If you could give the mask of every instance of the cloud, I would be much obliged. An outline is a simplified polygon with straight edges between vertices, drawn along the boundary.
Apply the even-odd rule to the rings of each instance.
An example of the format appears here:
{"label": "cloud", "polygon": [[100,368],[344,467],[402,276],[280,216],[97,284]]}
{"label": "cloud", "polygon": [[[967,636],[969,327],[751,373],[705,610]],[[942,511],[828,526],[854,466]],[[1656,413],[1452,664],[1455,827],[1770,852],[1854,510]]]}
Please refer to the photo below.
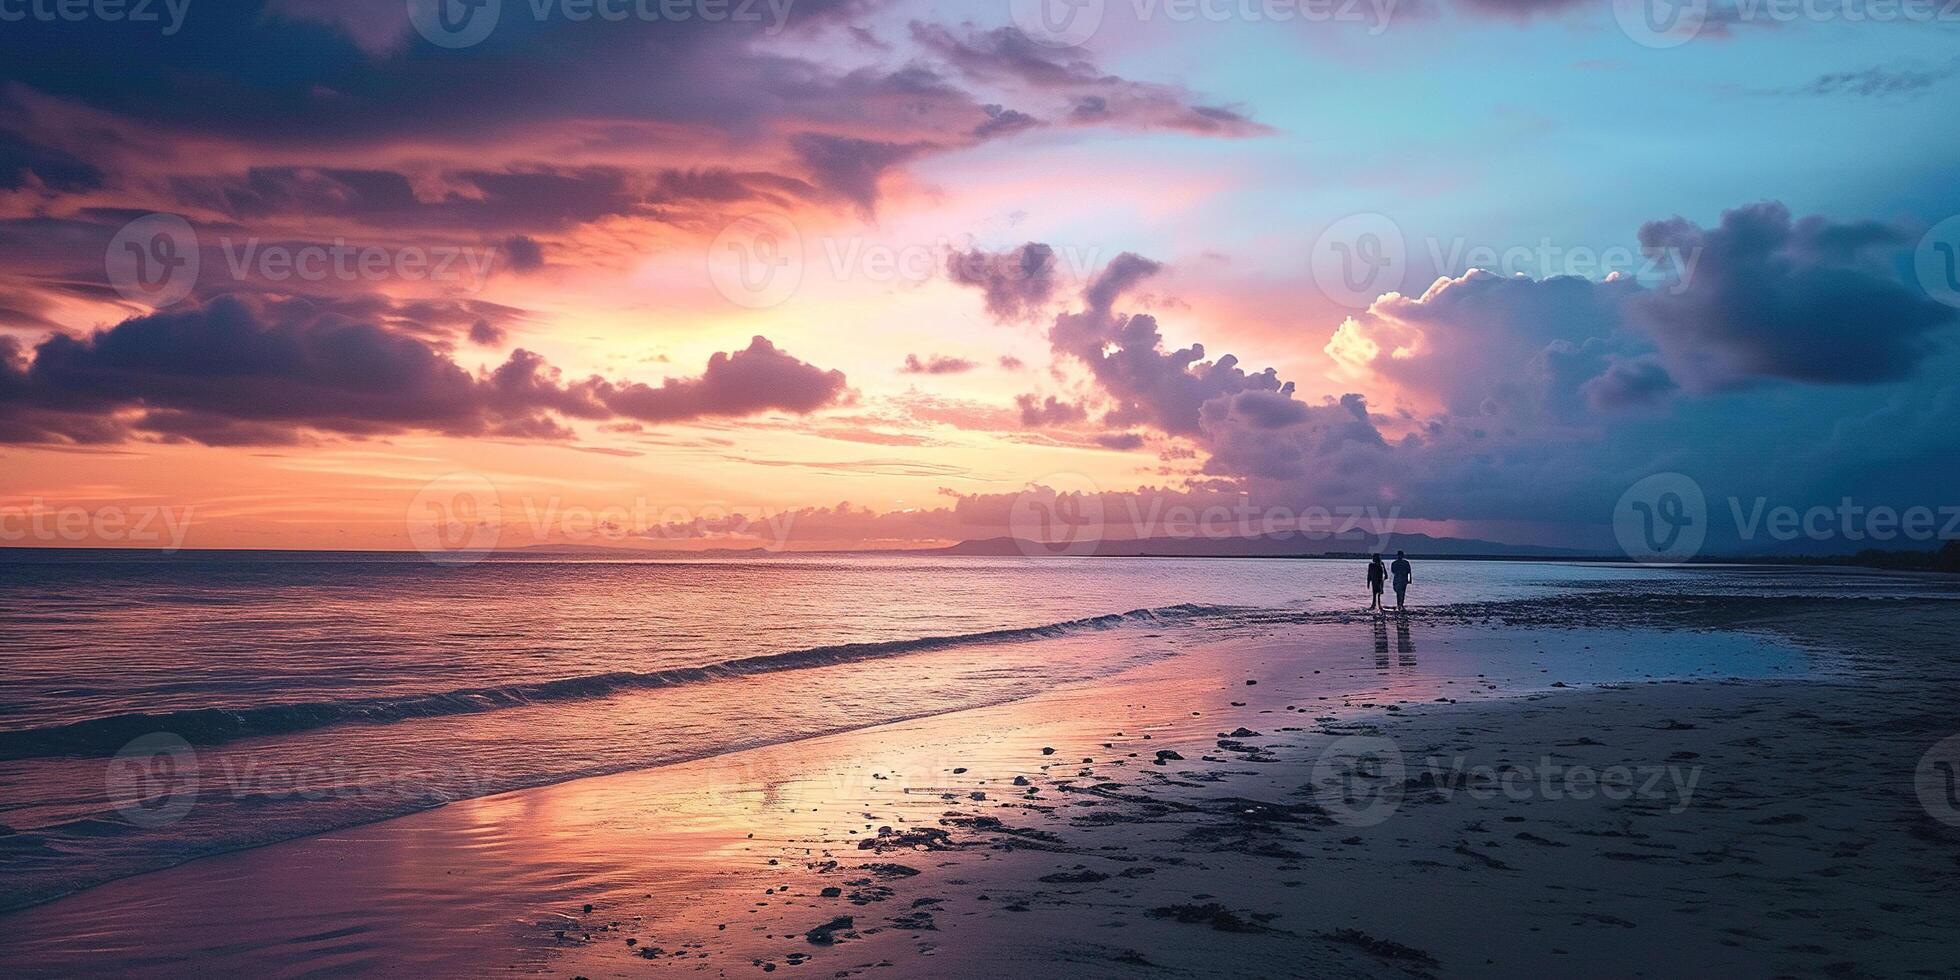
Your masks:
{"label": "cloud", "polygon": [[915,354],[907,354],[901,372],[908,374],[948,374],[963,373],[973,369],[978,365],[973,361],[962,358],[940,355],[931,355],[923,361]]}
{"label": "cloud", "polygon": [[105,179],[102,171],[95,166],[59,149],[34,143],[23,134],[0,127],[0,190],[11,191],[30,187],[52,194],[75,193],[99,188]]}
{"label": "cloud", "polygon": [[434,188],[417,188],[408,174],[392,170],[296,167],[253,167],[243,174],[172,177],[170,186],[177,204],[242,220],[282,215],[343,218],[365,226],[393,228],[464,228],[488,232],[516,229],[554,231],[635,211],[641,196],[627,172],[615,167],[566,168],[531,166],[521,170],[454,170],[441,173]]}
{"label": "cloud", "polygon": [[759,335],[744,350],[712,355],[702,376],[691,379],[668,379],[656,388],[638,383],[587,382],[599,389],[598,398],[617,415],[649,422],[673,422],[709,416],[743,416],[774,409],[802,415],[841,401],[847,395],[846,378],[840,370],[825,370],[792,357]]}
{"label": "cloud", "polygon": [[1206,405],[1222,399],[1234,403],[1229,410],[1248,420],[1278,420],[1296,409],[1291,382],[1281,382],[1272,368],[1249,375],[1230,354],[1209,361],[1201,343],[1177,350],[1166,350],[1155,318],[1147,314],[1121,315],[1113,307],[1126,291],[1161,270],[1159,264],[1131,253],[1122,253],[1084,288],[1085,310],[1058,315],[1049,334],[1054,349],[1085,364],[1111,403],[1103,422],[1115,428],[1146,424],[1172,435],[1199,435]]}
{"label": "cloud", "polygon": [[1381,475],[1391,462],[1389,445],[1378,430],[1362,395],[1350,393],[1312,405],[1270,392],[1257,392],[1207,403],[1204,443],[1210,451],[1203,470],[1213,475],[1299,484],[1283,492],[1290,500],[1324,498],[1349,502],[1373,503],[1383,498],[1386,487],[1369,479]]}
{"label": "cloud", "polygon": [[1603,368],[1608,353],[1638,354],[1635,338],[1623,336],[1623,301],[1640,287],[1629,280],[1593,281],[1569,275],[1538,280],[1521,275],[1507,277],[1476,268],[1458,277],[1439,279],[1417,297],[1388,293],[1362,313],[1343,321],[1323,350],[1352,377],[1383,379],[1426,403],[1459,415],[1490,415],[1507,412],[1528,416],[1567,414],[1576,404],[1575,389]]}
{"label": "cloud", "polygon": [[1060,120],[1081,95],[1102,97],[1109,109],[1094,124],[1226,136],[1261,131],[1231,108],[1202,105],[1175,87],[1128,80],[1062,53],[1045,56],[1051,68],[983,69],[1042,57],[1018,31],[945,46],[931,30],[892,46],[827,47],[760,43],[783,32],[800,39],[847,27],[865,6],[852,0],[797,2],[787,24],[737,18],[579,23],[567,18],[504,17],[491,41],[462,50],[438,50],[412,32],[399,0],[282,0],[261,4],[218,0],[163,45],[100,19],[51,31],[0,31],[0,192],[50,206],[30,212],[49,221],[86,220],[89,213],[181,212],[197,226],[273,242],[363,236],[388,247],[506,243],[511,272],[537,269],[544,258],[520,243],[547,241],[584,262],[642,262],[650,245],[693,249],[655,224],[700,232],[757,206],[871,216],[896,173],[920,160]]}
{"label": "cloud", "polygon": [[431,343],[308,301],[226,295],[203,305],[133,318],[85,337],[53,334],[35,347],[31,361],[11,337],[0,352],[0,439],[12,442],[95,443],[147,438],[229,445],[297,442],[316,432],[361,437],[420,430],[459,436],[566,438],[572,434],[562,419],[675,421],[777,410],[805,413],[835,402],[845,394],[845,376],[797,361],[759,336],[743,351],[713,354],[700,377],[667,380],[657,387],[592,377],[568,384],[536,354],[520,349],[489,373],[472,373]]}
{"label": "cloud", "polygon": [[996,104],[987,104],[982,107],[988,118],[974,127],[971,135],[982,140],[1010,135],[1028,129],[1040,126],[1040,120],[1028,114]]}
{"label": "cloud", "polygon": [[1869,384],[1906,378],[1940,346],[1939,331],[1956,321],[1956,312],[1898,280],[1889,258],[1910,245],[1915,236],[1876,222],[1838,223],[1817,215],[1795,220],[1782,203],[1766,202],[1724,211],[1717,227],[1704,229],[1680,217],[1643,224],[1638,235],[1644,250],[1687,257],[1694,265],[1678,288],[1648,291],[1631,299],[1633,316],[1652,337],[1674,376],[1697,391],[1729,390],[1772,378],[1820,384]]}
{"label": "cloud", "polygon": [[507,332],[485,320],[480,320],[471,325],[468,336],[471,342],[481,346],[500,346],[507,338]]}
{"label": "cloud", "polygon": [[865,214],[872,213],[877,199],[879,179],[886,170],[930,148],[931,144],[922,142],[903,144],[818,133],[803,133],[792,137],[790,144],[815,184],[854,204]]}
{"label": "cloud", "polygon": [[1033,394],[1024,394],[1016,396],[1016,404],[1019,410],[1021,425],[1028,427],[1038,427],[1075,424],[1087,420],[1087,411],[1081,405],[1060,400],[1051,395],[1044,398]]}
{"label": "cloud", "polygon": [[1645,286],[1628,278],[1506,277],[1479,270],[1439,280],[1417,297],[1388,294],[1342,324],[1323,349],[1352,376],[1385,380],[1454,414],[1568,419],[1591,411],[1649,407],[1673,393],[1710,394],[1778,380],[1817,384],[1875,384],[1907,378],[1940,348],[1942,332],[1957,315],[1900,280],[1895,269],[1914,236],[1880,222],[1837,222],[1817,215],[1794,220],[1784,205],[1768,202],[1725,211],[1716,227],[1705,229],[1681,217],[1645,223],[1637,232],[1642,248],[1676,276]]}
{"label": "cloud", "polygon": [[[1079,424],[1093,415],[1110,430],[1093,439],[1127,445],[1126,434],[1162,433],[1203,463],[1190,491],[1242,493],[1261,506],[1374,506],[1413,520],[1565,523],[1596,529],[1622,490],[1645,474],[1675,468],[1706,476],[1712,491],[1828,486],[1824,471],[1850,466],[1787,462],[1793,430],[1781,407],[1707,397],[1771,382],[1871,387],[1904,377],[1940,350],[1938,330],[1954,316],[1903,285],[1897,277],[1911,236],[1885,224],[1791,218],[1779,204],[1731,210],[1713,230],[1680,220],[1651,223],[1640,232],[1644,247],[1669,256],[1680,278],[1643,284],[1628,278],[1502,276],[1480,270],[1438,280],[1418,296],[1386,295],[1333,331],[1325,347],[1340,378],[1395,393],[1396,408],[1384,414],[1358,392],[1308,399],[1274,370],[1246,371],[1232,354],[1211,357],[1203,344],[1168,347],[1155,314],[1128,309],[1160,264],[1126,252],[1083,288],[1078,307],[1055,314],[1048,335],[1058,360],[1086,368],[1093,387],[1078,404],[1050,399],[1061,424]],[[1044,422],[1051,406],[1029,395],[1018,402],[1031,424]],[[1761,433],[1762,445],[1739,448],[1727,437],[1740,430]]]}
{"label": "cloud", "polygon": [[544,252],[539,242],[527,235],[515,235],[505,240],[503,248],[508,266],[517,271],[524,272],[533,271],[544,266]]}
{"label": "cloud", "polygon": [[949,278],[956,283],[978,288],[983,292],[988,313],[1003,321],[1026,317],[1039,310],[1053,295],[1059,283],[1056,257],[1049,245],[1031,242],[1005,253],[990,253],[982,250],[954,251],[948,256],[946,266]]}
{"label": "cloud", "polygon": [[958,31],[941,26],[915,22],[911,26],[911,38],[927,51],[942,58],[962,74],[979,83],[1011,86],[1059,99],[1067,108],[1064,117],[1076,125],[1111,125],[1129,128],[1177,130],[1199,135],[1233,137],[1259,135],[1271,130],[1228,107],[1199,104],[1193,95],[1176,86],[1134,81],[1103,72],[1081,49],[1062,49],[1035,41],[1017,27]]}
{"label": "cloud", "polygon": [[1665,367],[1653,356],[1625,360],[1616,360],[1602,373],[1580,384],[1579,391],[1594,408],[1610,411],[1628,408],[1652,406],[1679,387]]}
{"label": "cloud", "polygon": [[1870,98],[1918,94],[1960,73],[1960,60],[1935,69],[1871,67],[1863,70],[1822,74],[1803,86],[1790,90],[1788,94],[1822,97],[1843,95]]}

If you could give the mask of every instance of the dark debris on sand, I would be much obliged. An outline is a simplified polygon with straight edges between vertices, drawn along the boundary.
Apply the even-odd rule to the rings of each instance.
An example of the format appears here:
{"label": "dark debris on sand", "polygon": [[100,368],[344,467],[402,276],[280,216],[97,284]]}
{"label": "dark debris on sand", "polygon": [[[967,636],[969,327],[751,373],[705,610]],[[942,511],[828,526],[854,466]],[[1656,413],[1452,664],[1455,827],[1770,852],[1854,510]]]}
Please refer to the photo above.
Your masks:
{"label": "dark debris on sand", "polygon": [[1182,923],[1207,925],[1218,931],[1238,933],[1257,933],[1274,931],[1264,924],[1277,917],[1274,913],[1252,913],[1242,916],[1219,903],[1213,902],[1201,904],[1178,904],[1152,908],[1147,913],[1150,917],[1171,920]]}
{"label": "dark debris on sand", "polygon": [[1321,934],[1322,938],[1334,942],[1359,948],[1381,959],[1414,964],[1426,967],[1436,967],[1440,965],[1435,957],[1426,951],[1369,935],[1357,929],[1344,928]]}

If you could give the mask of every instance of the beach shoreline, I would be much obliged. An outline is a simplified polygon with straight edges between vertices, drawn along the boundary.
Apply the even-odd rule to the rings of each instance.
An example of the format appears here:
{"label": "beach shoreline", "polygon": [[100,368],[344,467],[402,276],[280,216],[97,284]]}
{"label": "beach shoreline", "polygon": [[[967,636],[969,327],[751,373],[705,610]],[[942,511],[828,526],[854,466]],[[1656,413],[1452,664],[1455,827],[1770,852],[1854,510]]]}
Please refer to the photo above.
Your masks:
{"label": "beach shoreline", "polygon": [[[1149,964],[1167,975],[1481,975],[1524,969],[1662,975],[1685,967],[1759,974],[1865,971],[1855,950],[1885,949],[1877,975],[1940,972],[1957,948],[1939,889],[1952,886],[1960,835],[1914,798],[1914,766],[1960,719],[1938,696],[1943,668],[1914,671],[1952,624],[1942,603],[1843,603],[1846,615],[1772,609],[1743,629],[1659,634],[1775,642],[1851,658],[1750,677],[1642,682],[1541,679],[1539,690],[1470,682],[1500,643],[1579,678],[1586,658],[1574,634],[1543,625],[1464,625],[1480,616],[1412,618],[1418,641],[1375,644],[1367,616],[1294,624],[1020,701],[457,803],[389,821],[189,863],[0,917],[17,937],[0,962],[20,976],[115,970],[167,975],[195,962],[257,964],[271,973],[405,968],[617,975],[649,967],[738,975],[793,966],[851,973],[973,975],[1061,960],[1090,975],[1128,974]],[[1619,800],[1598,789],[1622,767],[1635,777]],[[1363,681],[1343,696],[1327,685],[1335,671]],[[1871,650],[1874,630],[1918,639]],[[1402,773],[1384,772],[1382,747],[1400,755]],[[232,923],[220,937],[198,935],[209,921]],[[1576,792],[1575,771],[1591,772],[1591,793]]]}

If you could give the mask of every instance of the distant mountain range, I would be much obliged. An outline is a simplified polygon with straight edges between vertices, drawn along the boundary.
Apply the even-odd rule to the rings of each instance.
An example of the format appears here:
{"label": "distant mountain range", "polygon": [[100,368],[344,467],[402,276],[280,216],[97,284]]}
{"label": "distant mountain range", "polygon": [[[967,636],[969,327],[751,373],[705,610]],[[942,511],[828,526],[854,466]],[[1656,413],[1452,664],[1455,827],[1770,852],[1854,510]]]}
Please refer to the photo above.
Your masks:
{"label": "distant mountain range", "polygon": [[[1610,557],[1580,550],[1518,545],[1478,539],[1435,537],[1418,533],[1377,536],[1309,537],[1288,533],[1249,537],[1223,538],[1204,537],[1188,538],[1166,537],[1099,541],[1092,549],[1072,550],[1068,553],[1099,557],[1305,557],[1363,555],[1377,550],[1389,554],[1399,549],[1414,557],[1552,558]],[[1051,556],[1062,549],[1006,537],[968,540],[948,547],[917,549],[849,549],[819,552],[775,552],[760,548],[717,548],[686,551],[625,546],[581,544],[531,546],[505,550],[510,553],[607,556],[625,553],[704,557],[765,557],[789,554],[900,554],[981,557]]]}
{"label": "distant mountain range", "polygon": [[[1233,538],[1155,538],[1101,541],[1079,553],[1100,557],[1316,557],[1326,555],[1363,555],[1378,551],[1389,555],[1400,549],[1415,557],[1570,558],[1601,556],[1579,550],[1519,545],[1476,539],[1436,537],[1418,533],[1343,537],[1306,537],[1293,533]],[[946,548],[934,549],[924,553],[967,556],[1011,556],[1052,554],[1061,549],[1032,543],[1009,537],[969,540]]]}

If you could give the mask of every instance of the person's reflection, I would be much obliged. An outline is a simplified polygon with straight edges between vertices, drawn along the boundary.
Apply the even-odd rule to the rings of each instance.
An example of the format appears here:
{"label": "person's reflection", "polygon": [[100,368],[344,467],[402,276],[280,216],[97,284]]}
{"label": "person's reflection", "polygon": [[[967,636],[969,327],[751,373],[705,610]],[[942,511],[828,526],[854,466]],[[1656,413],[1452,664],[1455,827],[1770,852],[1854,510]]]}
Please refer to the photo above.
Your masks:
{"label": "person's reflection", "polygon": [[1378,670],[1386,670],[1390,667],[1388,634],[1386,624],[1382,617],[1377,616],[1373,621],[1375,660],[1375,665]]}
{"label": "person's reflection", "polygon": [[1396,648],[1399,655],[1398,662],[1400,666],[1413,667],[1417,665],[1415,655],[1415,646],[1412,639],[1407,614],[1397,616],[1396,635]]}

